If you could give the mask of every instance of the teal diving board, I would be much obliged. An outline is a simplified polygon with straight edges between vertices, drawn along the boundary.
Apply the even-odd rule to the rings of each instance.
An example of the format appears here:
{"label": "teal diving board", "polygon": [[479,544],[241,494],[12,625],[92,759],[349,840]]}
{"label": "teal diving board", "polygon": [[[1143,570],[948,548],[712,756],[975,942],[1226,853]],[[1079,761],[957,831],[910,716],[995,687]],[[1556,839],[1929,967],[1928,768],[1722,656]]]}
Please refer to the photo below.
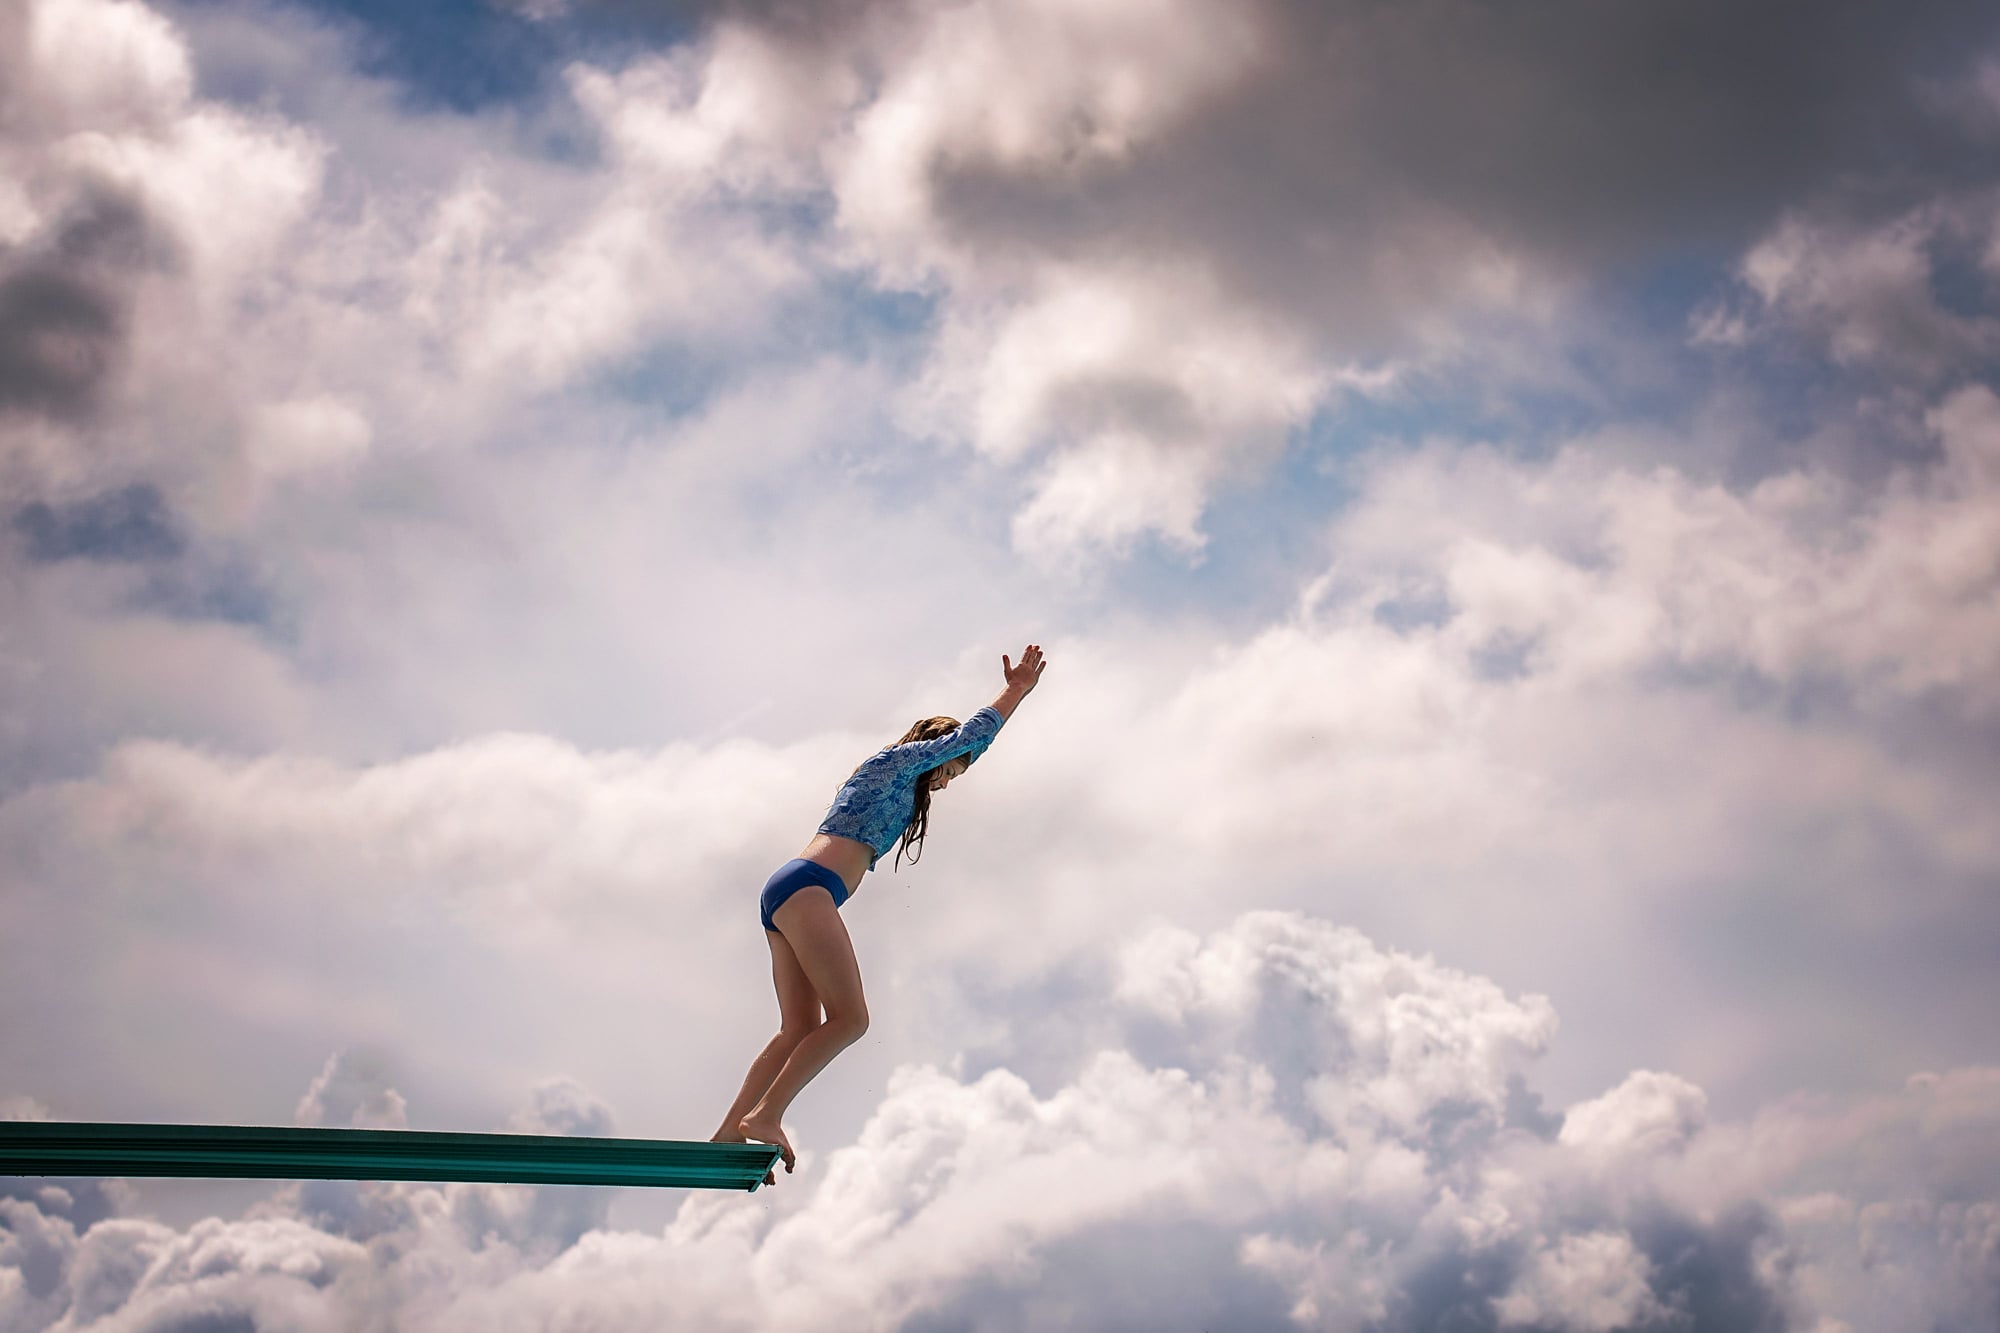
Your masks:
{"label": "teal diving board", "polygon": [[769,1144],[370,1129],[0,1121],[0,1176],[148,1177],[450,1181],[706,1188],[755,1191],[780,1158],[780,1149]]}

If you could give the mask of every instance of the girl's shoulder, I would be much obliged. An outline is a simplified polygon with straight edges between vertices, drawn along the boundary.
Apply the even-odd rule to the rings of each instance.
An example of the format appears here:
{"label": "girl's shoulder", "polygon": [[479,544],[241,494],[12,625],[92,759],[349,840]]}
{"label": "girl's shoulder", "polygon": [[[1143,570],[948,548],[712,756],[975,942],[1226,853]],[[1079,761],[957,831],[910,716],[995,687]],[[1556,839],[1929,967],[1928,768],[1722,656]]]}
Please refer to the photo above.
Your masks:
{"label": "girl's shoulder", "polygon": [[887,746],[863,761],[854,771],[849,780],[851,784],[875,785],[893,779],[897,774],[900,768],[894,746]]}

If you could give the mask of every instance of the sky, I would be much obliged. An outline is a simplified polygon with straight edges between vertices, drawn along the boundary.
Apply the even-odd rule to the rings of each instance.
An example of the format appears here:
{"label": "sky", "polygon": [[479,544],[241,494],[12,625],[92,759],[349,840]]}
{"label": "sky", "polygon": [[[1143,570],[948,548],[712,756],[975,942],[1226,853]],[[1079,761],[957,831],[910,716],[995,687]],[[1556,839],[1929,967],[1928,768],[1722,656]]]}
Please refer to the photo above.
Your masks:
{"label": "sky", "polygon": [[938,798],[921,862],[873,872],[847,907],[873,1025],[791,1108],[799,1171],[752,1195],[463,1184],[0,1180],[0,1333],[620,1329],[811,1330],[1992,1330],[2000,1312],[2000,115],[2000,17],[1985,3],[1603,0],[737,0],[0,0],[0,1118],[403,1127],[706,1139],[777,1020],[755,901],[857,762],[928,714],[965,716],[1000,692],[1002,656],[1040,643],[1050,666],[974,771]]}

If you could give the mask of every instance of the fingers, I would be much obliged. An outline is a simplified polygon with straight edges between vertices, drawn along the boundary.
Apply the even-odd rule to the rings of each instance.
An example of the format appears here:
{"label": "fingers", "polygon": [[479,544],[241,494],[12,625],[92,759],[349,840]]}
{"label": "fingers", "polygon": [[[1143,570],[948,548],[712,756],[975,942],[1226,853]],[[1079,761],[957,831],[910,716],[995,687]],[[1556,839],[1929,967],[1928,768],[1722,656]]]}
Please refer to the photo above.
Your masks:
{"label": "fingers", "polygon": [[1024,650],[1021,661],[1018,667],[1012,662],[1010,655],[1002,654],[1003,673],[1010,682],[1017,682],[1023,677],[1027,677],[1030,685],[1036,681],[1046,666],[1040,645],[1030,643]]}

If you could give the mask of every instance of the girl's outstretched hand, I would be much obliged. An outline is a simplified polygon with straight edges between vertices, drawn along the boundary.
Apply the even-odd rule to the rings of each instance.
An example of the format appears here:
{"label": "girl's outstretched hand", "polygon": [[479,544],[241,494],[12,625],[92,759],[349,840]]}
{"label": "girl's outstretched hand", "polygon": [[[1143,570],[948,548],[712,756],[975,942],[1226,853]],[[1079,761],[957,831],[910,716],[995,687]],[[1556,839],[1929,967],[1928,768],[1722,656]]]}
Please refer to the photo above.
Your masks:
{"label": "girl's outstretched hand", "polygon": [[1035,687],[1046,664],[1039,646],[1030,643],[1024,651],[1021,662],[1017,665],[1012,664],[1008,656],[1003,654],[1003,670],[1008,686],[1025,694]]}

